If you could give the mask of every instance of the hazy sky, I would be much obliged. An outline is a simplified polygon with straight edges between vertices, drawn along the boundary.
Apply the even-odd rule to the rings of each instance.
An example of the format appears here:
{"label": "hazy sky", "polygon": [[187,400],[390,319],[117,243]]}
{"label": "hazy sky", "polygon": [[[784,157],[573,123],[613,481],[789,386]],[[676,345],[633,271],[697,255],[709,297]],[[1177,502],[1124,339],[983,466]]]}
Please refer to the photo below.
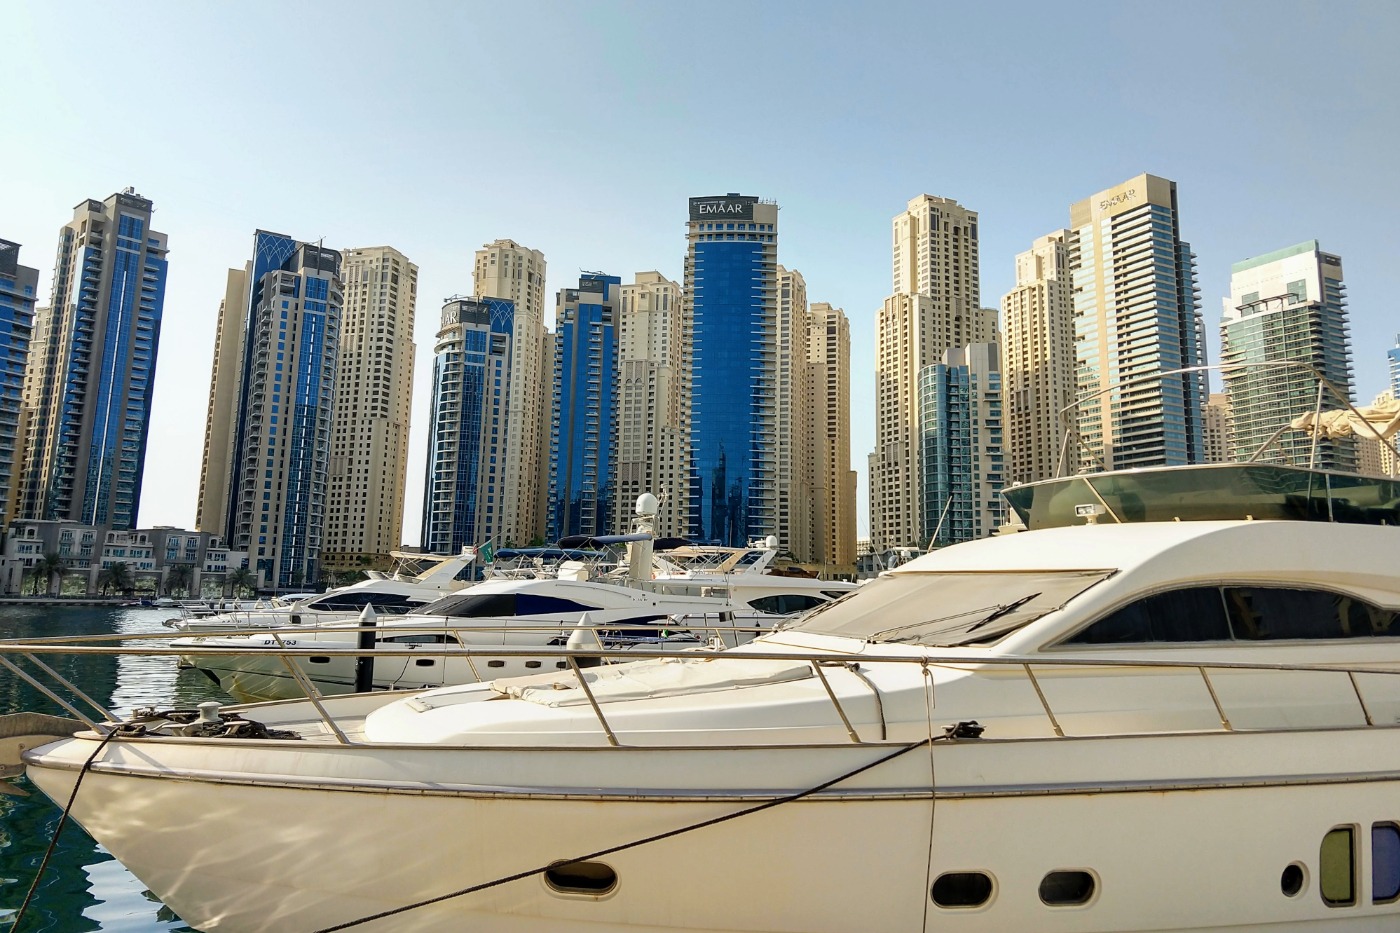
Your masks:
{"label": "hazy sky", "polygon": [[432,342],[443,298],[471,292],[473,251],[504,236],[545,252],[550,298],[586,268],[624,276],[650,269],[681,280],[687,197],[737,191],[779,201],[779,262],[804,273],[810,298],[844,308],[852,324],[852,464],[860,473],[861,534],[868,528],[864,461],[873,444],[874,314],[891,288],[890,219],[921,192],[953,198],[980,213],[982,304],[995,306],[1014,281],[1014,256],[1039,236],[1067,225],[1069,204],[1146,170],[1178,181],[1182,234],[1194,247],[1213,362],[1230,263],[1312,238],[1342,257],[1350,302],[1357,396],[1366,402],[1385,387],[1385,352],[1400,331],[1397,154],[1400,150],[1400,2],[956,3],[413,3],[100,3],[0,0],[0,237],[21,242],[20,262],[41,269],[41,305],[47,297],[58,230],[78,202],[133,186],[156,204],[155,228],[170,235],[169,273],[140,523],[193,527],[216,316],[227,268],[245,263],[258,227],[339,248],[392,244],[420,266],[415,388],[404,540],[418,542]]}

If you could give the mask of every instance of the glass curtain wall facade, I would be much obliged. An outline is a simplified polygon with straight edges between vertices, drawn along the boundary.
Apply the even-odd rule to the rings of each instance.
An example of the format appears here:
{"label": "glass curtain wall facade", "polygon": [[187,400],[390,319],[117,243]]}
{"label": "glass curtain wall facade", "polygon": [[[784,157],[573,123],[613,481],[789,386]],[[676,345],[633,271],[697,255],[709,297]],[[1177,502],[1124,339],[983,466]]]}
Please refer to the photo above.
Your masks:
{"label": "glass curtain wall facade", "polygon": [[920,474],[923,540],[936,547],[972,540],[993,533],[1005,517],[1000,492],[1005,483],[1003,446],[1002,389],[998,347],[994,344],[982,344],[945,352],[944,362],[921,369],[919,383],[921,465]]}
{"label": "glass curtain wall facade", "polygon": [[25,378],[25,406],[34,413],[25,465],[22,513],[26,518],[76,521],[123,530],[136,527],[167,276],[167,237],[149,228],[154,204],[128,189],[103,201],[89,200],[76,206],[73,220],[61,229],[50,305],[42,320],[36,319],[35,330],[46,335],[42,346],[33,346]]}
{"label": "glass curtain wall facade", "polygon": [[18,264],[20,244],[0,238],[0,529],[6,529],[16,514],[18,487],[24,448],[24,431],[28,423],[23,407],[24,377],[33,328],[39,270]]}
{"label": "glass curtain wall facade", "polygon": [[1390,390],[1395,398],[1400,398],[1400,333],[1396,338],[1396,346],[1387,351]]}
{"label": "glass curtain wall facade", "polygon": [[[1306,363],[1346,396],[1345,401],[1353,401],[1350,337],[1341,258],[1321,251],[1317,241],[1312,240],[1232,265],[1231,297],[1224,300],[1222,323],[1222,362],[1228,365],[1290,360]],[[1246,461],[1266,442],[1270,443],[1258,460],[1354,472],[1359,467],[1356,437],[1314,440],[1307,433],[1288,431],[1269,441],[1284,424],[1318,406],[1318,381],[1313,372],[1302,368],[1246,366],[1222,372],[1231,407],[1229,444],[1231,460]],[[1345,402],[1326,391],[1321,401],[1324,409],[1341,407]]]}
{"label": "glass curtain wall facade", "polygon": [[442,308],[441,326],[435,341],[421,545],[429,553],[456,554],[464,547],[501,542],[503,485],[507,471],[505,414],[510,387],[512,328],[516,313],[512,300],[486,298],[452,298]]}
{"label": "glass curtain wall facade", "polygon": [[325,519],[331,431],[343,300],[338,252],[268,231],[256,231],[253,260],[247,272],[248,293],[242,333],[242,375],[231,449],[230,492],[225,526],[232,548],[249,552],[250,567],[259,577],[260,585],[277,589],[302,587],[318,582]]}
{"label": "glass curtain wall facade", "polygon": [[696,540],[734,546],[777,532],[776,446],[778,439],[776,394],[777,362],[777,205],[750,196],[732,195],[690,199],[685,301],[692,337],[691,471],[689,536]]}
{"label": "glass curtain wall facade", "polygon": [[1203,414],[1208,393],[1205,372],[1157,377],[1160,373],[1201,365],[1206,360],[1193,253],[1180,238],[1176,183],[1146,173],[1073,205],[1066,245],[1073,290],[1080,469],[1105,470],[1198,463],[1204,458]]}
{"label": "glass curtain wall facade", "polygon": [[550,438],[550,472],[547,535],[550,540],[576,534],[607,534],[613,516],[617,426],[618,315],[621,278],[597,273],[581,274],[577,289],[564,289],[558,294],[553,360],[553,397]]}

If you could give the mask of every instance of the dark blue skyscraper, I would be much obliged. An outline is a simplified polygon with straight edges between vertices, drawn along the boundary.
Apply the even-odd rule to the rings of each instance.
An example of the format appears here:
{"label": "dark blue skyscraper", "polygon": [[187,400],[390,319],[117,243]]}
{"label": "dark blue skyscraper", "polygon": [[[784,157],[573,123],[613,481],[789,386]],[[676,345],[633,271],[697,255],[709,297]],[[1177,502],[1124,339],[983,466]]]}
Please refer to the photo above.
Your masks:
{"label": "dark blue skyscraper", "polygon": [[491,298],[452,298],[445,304],[434,349],[433,375],[422,528],[422,547],[430,553],[447,554],[459,552],[464,546],[501,543],[504,481],[506,477],[506,406],[510,388],[512,331],[516,308],[511,300]]}
{"label": "dark blue skyscraper", "polygon": [[24,406],[34,412],[23,482],[21,517],[52,520],[64,519],[125,530],[136,525],[165,292],[167,237],[150,229],[153,203],[128,189],[103,201],[87,200],[76,206],[73,220],[61,229],[50,306],[36,317]]}
{"label": "dark blue skyscraper", "polygon": [[776,396],[777,360],[777,205],[749,196],[731,194],[690,199],[685,272],[685,298],[692,343],[691,366],[692,416],[691,424],[690,535],[695,539],[737,546],[777,531],[777,446],[779,442]]}
{"label": "dark blue skyscraper", "polygon": [[551,539],[573,534],[606,534],[613,511],[614,470],[616,459],[617,363],[617,336],[620,278],[599,273],[582,273],[577,289],[565,289],[558,294],[554,343],[548,530]]}

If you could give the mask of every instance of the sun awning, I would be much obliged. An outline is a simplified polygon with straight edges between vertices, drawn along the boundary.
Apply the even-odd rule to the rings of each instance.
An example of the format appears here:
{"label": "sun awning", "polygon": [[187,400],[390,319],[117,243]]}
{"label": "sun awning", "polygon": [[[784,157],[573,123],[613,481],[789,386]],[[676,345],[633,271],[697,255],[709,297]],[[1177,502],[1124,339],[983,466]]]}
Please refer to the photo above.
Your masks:
{"label": "sun awning", "polygon": [[1329,410],[1321,413],[1309,412],[1290,421],[1291,429],[1310,433],[1327,438],[1339,438],[1354,435],[1364,438],[1375,438],[1388,439],[1400,431],[1400,400],[1388,400],[1373,405],[1348,409]]}

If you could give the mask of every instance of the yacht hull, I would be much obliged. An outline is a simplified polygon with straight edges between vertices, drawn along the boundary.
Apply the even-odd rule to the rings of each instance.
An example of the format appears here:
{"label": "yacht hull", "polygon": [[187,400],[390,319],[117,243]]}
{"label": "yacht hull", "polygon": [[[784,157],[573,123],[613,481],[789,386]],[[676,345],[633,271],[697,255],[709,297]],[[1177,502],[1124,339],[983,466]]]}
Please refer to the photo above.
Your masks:
{"label": "yacht hull", "polygon": [[[556,891],[539,874],[364,925],[359,929],[409,931],[709,930],[832,933],[855,930],[1066,931],[1394,929],[1400,903],[1372,903],[1370,827],[1400,820],[1400,747],[1392,730],[1282,735],[1228,735],[962,743],[913,750],[820,794],[597,858],[617,873],[617,887],[603,895]],[[186,921],[207,931],[314,930],[734,813],[858,768],[899,747],[466,749],[302,746],[292,743],[214,743],[178,740],[112,742],[83,782],[73,813],[82,825]],[[1319,895],[1319,849],[1326,834],[1340,825],[1354,827],[1353,905],[1329,907]],[[29,754],[29,777],[50,797],[63,801],[96,741],[79,737]],[[930,884],[946,872],[985,872],[993,886],[986,905],[945,909],[930,902]],[[1095,879],[1085,904],[1050,907],[1040,901],[1040,884],[1051,871],[1084,871]],[[1328,771],[1376,743],[1387,744],[1370,773]],[[1303,888],[1293,897],[1281,891],[1281,875],[1294,862],[1303,867]],[[1155,754],[1160,781],[1137,781],[1144,751]],[[1271,779],[1236,774],[1250,760],[1278,773]],[[1021,784],[1025,773],[1055,776],[1053,783]],[[931,767],[941,790],[929,795]]]}

